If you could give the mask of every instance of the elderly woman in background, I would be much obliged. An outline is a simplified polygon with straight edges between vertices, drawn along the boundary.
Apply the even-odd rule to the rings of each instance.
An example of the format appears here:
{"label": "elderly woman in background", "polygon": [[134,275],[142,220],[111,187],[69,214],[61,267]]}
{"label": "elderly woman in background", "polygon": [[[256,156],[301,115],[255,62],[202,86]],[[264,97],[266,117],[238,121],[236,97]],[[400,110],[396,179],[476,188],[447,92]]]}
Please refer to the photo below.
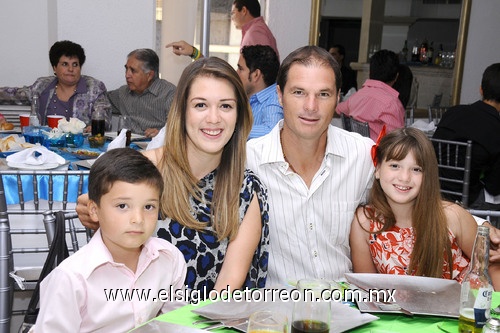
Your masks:
{"label": "elderly woman in background", "polygon": [[12,87],[6,87],[0,88],[0,101],[20,103],[27,101],[31,103],[34,94],[39,95],[40,106],[38,116],[41,124],[46,124],[46,115],[60,115],[65,116],[67,120],[72,117],[80,119],[87,125],[85,132],[90,131],[92,113],[99,109],[103,111],[105,117],[107,130],[111,128],[111,107],[107,97],[104,83],[89,76],[81,75],[81,70],[86,58],[84,50],[80,45],[70,41],[59,41],[54,43],[49,52],[49,58],[56,77],[39,77],[32,85],[18,88]]}

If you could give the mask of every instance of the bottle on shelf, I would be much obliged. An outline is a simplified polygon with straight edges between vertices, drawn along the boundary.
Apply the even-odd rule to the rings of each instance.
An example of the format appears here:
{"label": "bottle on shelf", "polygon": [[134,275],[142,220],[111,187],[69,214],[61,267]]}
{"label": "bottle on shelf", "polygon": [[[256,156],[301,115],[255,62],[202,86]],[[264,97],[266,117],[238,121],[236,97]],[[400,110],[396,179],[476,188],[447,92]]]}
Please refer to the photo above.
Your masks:
{"label": "bottle on shelf", "polygon": [[479,226],[474,244],[471,260],[468,271],[462,282],[460,300],[459,333],[475,333],[482,332],[482,328],[490,316],[490,312],[493,289],[490,277],[488,273],[489,255],[489,228],[485,226]]}
{"label": "bottle on shelf", "polygon": [[400,62],[403,63],[407,63],[408,61],[408,47],[407,40],[405,40],[403,48],[400,54]]}
{"label": "bottle on shelf", "polygon": [[424,39],[421,45],[420,44],[419,55],[419,61],[424,64],[426,64],[428,60],[427,56],[428,44],[427,40],[425,37]]}
{"label": "bottle on shelf", "polygon": [[40,123],[38,115],[39,113],[39,98],[38,94],[34,93],[32,97],[31,107],[31,111],[29,121],[29,126],[40,126]]}
{"label": "bottle on shelf", "polygon": [[433,64],[434,51],[433,42],[434,41],[431,41],[429,47],[427,51],[427,61],[429,64]]}
{"label": "bottle on shelf", "polygon": [[418,39],[416,39],[414,44],[412,48],[411,59],[412,62],[419,62],[419,44]]}
{"label": "bottle on shelf", "polygon": [[441,65],[443,54],[443,46],[444,45],[440,44],[440,47],[438,51],[436,56],[434,58],[434,64],[437,65]]}

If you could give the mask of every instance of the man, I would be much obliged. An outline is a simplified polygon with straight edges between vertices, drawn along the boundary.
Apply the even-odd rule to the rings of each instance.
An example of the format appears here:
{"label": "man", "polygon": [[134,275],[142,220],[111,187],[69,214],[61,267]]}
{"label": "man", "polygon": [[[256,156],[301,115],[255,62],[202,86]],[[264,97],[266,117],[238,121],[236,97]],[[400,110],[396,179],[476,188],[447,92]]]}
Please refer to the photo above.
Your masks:
{"label": "man", "polygon": [[[242,29],[242,39],[240,45],[241,48],[249,45],[268,45],[272,47],[279,59],[279,54],[275,38],[261,15],[261,10],[259,0],[234,0],[231,11],[231,17],[236,29]],[[180,55],[186,55],[196,60],[203,55],[193,46],[184,41],[168,43],[165,48],[172,47],[173,54]]]}
{"label": "man", "polygon": [[283,118],[283,112],[282,107],[279,102],[276,87],[276,77],[280,65],[276,54],[270,46],[264,45],[255,45],[251,46],[244,46],[241,51],[237,67],[237,71],[248,96],[253,115],[253,125],[248,139],[259,137],[269,133],[279,120]]}
{"label": "man", "polygon": [[369,139],[329,125],[338,102],[341,83],[340,67],[326,50],[313,46],[305,46],[291,53],[282,63],[277,78],[279,100],[283,107],[284,119],[267,135],[249,141],[247,147],[247,167],[254,171],[268,188],[270,210],[270,250],[267,286],[280,285],[302,278],[322,278],[330,280],[342,278],[344,273],[351,271],[349,232],[355,209],[364,198],[375,170],[369,153],[374,142]]}
{"label": "man", "polygon": [[342,78],[342,82],[341,93],[345,96],[351,88],[357,89],[357,85],[356,72],[349,67],[349,66],[344,63],[345,55],[345,50],[344,45],[336,44],[329,48],[329,52],[335,59],[341,67]]}
{"label": "man", "polygon": [[125,76],[127,84],[115,90],[108,92],[108,96],[113,108],[113,113],[117,113],[127,117],[129,120],[129,125],[133,133],[141,134],[147,137],[154,137],[165,124],[175,91],[176,86],[165,80],[159,78],[159,59],[155,51],[148,49],[136,49],[128,54],[125,69]]}
{"label": "man", "polygon": [[370,70],[369,79],[365,81],[362,88],[354,94],[346,101],[339,104],[336,110],[338,114],[343,113],[356,119],[356,120],[369,123],[370,131],[370,137],[375,141],[378,137],[380,132],[385,124],[387,131],[404,127],[404,120],[405,110],[401,102],[398,97],[399,93],[392,88],[398,76],[399,64],[398,56],[394,52],[387,50],[380,50],[373,55],[370,59]]}
{"label": "man", "polygon": [[481,100],[469,105],[458,105],[450,108],[443,115],[433,136],[433,138],[457,141],[473,140],[472,152],[469,195],[471,204],[470,208],[500,210],[499,202],[486,201],[485,194],[495,196],[500,195],[500,70],[500,62],[487,67],[483,74],[480,88]]}

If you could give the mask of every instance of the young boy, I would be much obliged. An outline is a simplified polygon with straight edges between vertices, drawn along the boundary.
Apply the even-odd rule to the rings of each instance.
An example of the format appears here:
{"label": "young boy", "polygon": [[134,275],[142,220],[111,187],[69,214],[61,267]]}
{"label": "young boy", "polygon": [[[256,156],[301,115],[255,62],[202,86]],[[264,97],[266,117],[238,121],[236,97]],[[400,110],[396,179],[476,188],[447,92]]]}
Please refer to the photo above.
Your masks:
{"label": "young boy", "polygon": [[[182,289],[186,273],[186,265],[183,255],[176,247],[162,239],[151,236],[155,229],[159,214],[160,198],[163,188],[162,176],[156,167],[143,154],[128,148],[121,148],[109,151],[100,157],[91,168],[89,176],[89,213],[92,220],[100,222],[100,228],[87,245],[65,260],[46,277],[41,284],[40,303],[40,310],[35,327],[35,332],[125,332],[164,312],[185,304],[181,301],[170,301],[171,291]],[[170,299],[163,302],[158,297],[164,298],[166,294]]]}

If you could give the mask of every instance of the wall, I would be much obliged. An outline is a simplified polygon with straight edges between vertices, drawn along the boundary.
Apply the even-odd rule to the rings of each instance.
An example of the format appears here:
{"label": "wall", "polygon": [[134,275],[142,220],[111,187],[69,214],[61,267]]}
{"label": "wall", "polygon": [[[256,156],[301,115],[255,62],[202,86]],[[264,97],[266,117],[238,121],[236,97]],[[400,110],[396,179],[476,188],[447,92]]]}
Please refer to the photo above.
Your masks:
{"label": "wall", "polygon": [[498,54],[498,50],[500,50],[500,38],[497,37],[500,30],[500,22],[498,19],[498,13],[500,9],[500,4],[498,0],[480,0],[478,1],[472,1],[470,22],[469,23],[469,29],[465,59],[460,104],[466,104],[471,103],[480,99],[479,89],[483,72],[486,67],[494,63],[500,62]]}
{"label": "wall", "polygon": [[267,0],[266,20],[277,41],[278,50],[280,54],[280,60],[283,60],[289,53],[302,46],[308,45],[309,41],[310,20],[311,6],[311,1],[297,0],[286,0],[286,9],[284,9],[284,0]]}
{"label": "wall", "polygon": [[[32,84],[37,77],[53,74],[48,57],[48,52],[52,44],[58,40],[68,39],[78,43],[85,49],[87,59],[82,69],[82,73],[102,80],[110,90],[125,84],[123,67],[126,61],[126,55],[135,48],[155,48],[155,0],[137,0],[45,0],[24,0],[22,1],[2,1],[0,5],[0,42],[2,49],[0,56],[0,86],[19,86]],[[9,52],[5,52],[7,45]]]}

